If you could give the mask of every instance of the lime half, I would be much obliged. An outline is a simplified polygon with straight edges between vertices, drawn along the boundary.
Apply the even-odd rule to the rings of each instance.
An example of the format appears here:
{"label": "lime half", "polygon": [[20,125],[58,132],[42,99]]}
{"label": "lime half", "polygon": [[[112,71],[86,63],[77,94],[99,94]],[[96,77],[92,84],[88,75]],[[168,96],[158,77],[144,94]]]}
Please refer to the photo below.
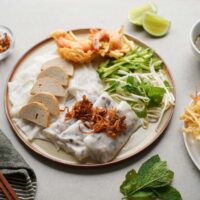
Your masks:
{"label": "lime half", "polygon": [[147,12],[144,16],[143,21],[143,27],[145,30],[145,31],[154,36],[159,37],[164,36],[168,31],[170,27],[170,21],[166,19],[151,12]]}
{"label": "lime half", "polygon": [[141,5],[142,6],[135,7],[131,10],[130,11],[128,17],[129,21],[134,24],[137,25],[138,25],[142,26],[143,22],[143,18],[145,13],[148,12],[156,13],[156,9],[157,10],[155,5],[152,3],[148,3]]}

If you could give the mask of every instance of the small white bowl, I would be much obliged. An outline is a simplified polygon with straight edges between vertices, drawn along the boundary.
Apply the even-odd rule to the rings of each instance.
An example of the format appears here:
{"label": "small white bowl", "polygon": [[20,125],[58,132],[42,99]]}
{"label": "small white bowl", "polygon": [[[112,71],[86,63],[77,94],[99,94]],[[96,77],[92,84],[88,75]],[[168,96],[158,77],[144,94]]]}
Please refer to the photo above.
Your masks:
{"label": "small white bowl", "polygon": [[0,61],[6,58],[13,52],[15,41],[12,31],[7,27],[2,25],[0,25],[0,33],[7,33],[11,41],[9,48],[5,51],[1,53],[0,54]]}
{"label": "small white bowl", "polygon": [[192,27],[190,34],[190,40],[193,52],[193,53],[198,60],[200,61],[200,51],[197,47],[195,43],[198,36],[200,36],[200,18]]}

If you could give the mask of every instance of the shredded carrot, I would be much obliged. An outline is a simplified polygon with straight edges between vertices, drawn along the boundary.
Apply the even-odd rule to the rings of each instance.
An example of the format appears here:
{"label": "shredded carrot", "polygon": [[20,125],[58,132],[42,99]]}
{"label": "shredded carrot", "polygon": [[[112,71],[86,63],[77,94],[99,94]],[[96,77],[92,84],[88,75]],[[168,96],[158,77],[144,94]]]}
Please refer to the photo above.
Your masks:
{"label": "shredded carrot", "polygon": [[104,132],[109,136],[113,138],[115,138],[120,134],[121,134],[126,127],[125,121],[126,117],[125,116],[119,117],[115,108],[113,108],[93,107],[93,103],[87,99],[88,98],[84,95],[82,100],[76,103],[73,107],[71,111],[66,114],[65,119],[68,120],[74,118],[81,120],[87,128],[91,129],[91,131],[85,132],[82,131],[82,133],[88,134]]}

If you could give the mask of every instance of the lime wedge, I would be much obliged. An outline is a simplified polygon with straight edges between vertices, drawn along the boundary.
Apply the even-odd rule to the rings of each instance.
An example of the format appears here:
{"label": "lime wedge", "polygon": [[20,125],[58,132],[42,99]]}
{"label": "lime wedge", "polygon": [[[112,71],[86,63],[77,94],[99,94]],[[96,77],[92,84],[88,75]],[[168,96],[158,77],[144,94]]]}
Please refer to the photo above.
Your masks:
{"label": "lime wedge", "polygon": [[166,19],[151,12],[147,12],[144,16],[143,21],[143,27],[147,33],[148,32],[151,35],[158,37],[164,36],[168,31],[170,27],[170,21]]}
{"label": "lime wedge", "polygon": [[130,11],[128,17],[129,21],[134,24],[137,25],[138,25],[142,26],[144,14],[147,12],[151,12],[156,13],[156,9],[157,10],[155,5],[152,3],[147,3],[140,6],[136,7],[135,7],[131,10]]}

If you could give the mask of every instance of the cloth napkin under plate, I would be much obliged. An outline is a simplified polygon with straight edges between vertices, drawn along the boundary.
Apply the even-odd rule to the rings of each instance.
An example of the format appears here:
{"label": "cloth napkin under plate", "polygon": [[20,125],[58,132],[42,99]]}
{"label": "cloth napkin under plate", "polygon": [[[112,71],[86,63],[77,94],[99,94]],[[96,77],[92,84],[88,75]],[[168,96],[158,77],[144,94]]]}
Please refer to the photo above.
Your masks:
{"label": "cloth napkin under plate", "polygon": [[[37,184],[36,176],[34,172],[21,156],[15,149],[9,140],[3,133],[0,129],[0,171],[3,173],[7,180],[13,188],[20,200],[34,200],[36,192]],[[0,193],[0,200],[7,200],[1,190]]]}

